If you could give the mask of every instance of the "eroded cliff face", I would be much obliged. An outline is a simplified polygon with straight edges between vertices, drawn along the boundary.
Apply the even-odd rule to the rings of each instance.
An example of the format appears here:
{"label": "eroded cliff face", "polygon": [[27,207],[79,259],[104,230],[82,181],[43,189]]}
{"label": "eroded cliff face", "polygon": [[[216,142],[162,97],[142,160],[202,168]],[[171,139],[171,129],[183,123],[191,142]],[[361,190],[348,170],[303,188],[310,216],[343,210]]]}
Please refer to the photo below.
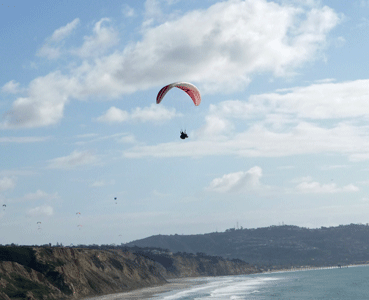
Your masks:
{"label": "eroded cliff face", "polygon": [[4,299],[57,299],[80,298],[85,296],[106,294],[125,291],[148,286],[165,283],[166,281],[156,269],[154,262],[132,253],[113,250],[108,251],[70,248],[32,248],[20,247],[18,253],[12,253],[14,247],[6,247],[9,261],[5,261],[4,256],[0,265],[0,296]]}
{"label": "eroded cliff face", "polygon": [[121,292],[149,286],[164,284],[168,278],[245,274],[258,272],[257,269],[241,261],[236,262],[214,257],[153,252],[147,251],[125,251],[116,249],[106,250],[54,247],[0,247],[0,299],[79,299],[85,297]]}
{"label": "eroded cliff face", "polygon": [[185,253],[178,253],[174,254],[164,253],[157,254],[150,252],[140,252],[142,256],[159,263],[160,267],[159,269],[161,273],[166,279],[177,278],[207,276],[215,276],[236,275],[256,273],[260,272],[259,269],[243,261],[239,260],[230,261],[220,257],[210,256],[202,254],[197,255]]}

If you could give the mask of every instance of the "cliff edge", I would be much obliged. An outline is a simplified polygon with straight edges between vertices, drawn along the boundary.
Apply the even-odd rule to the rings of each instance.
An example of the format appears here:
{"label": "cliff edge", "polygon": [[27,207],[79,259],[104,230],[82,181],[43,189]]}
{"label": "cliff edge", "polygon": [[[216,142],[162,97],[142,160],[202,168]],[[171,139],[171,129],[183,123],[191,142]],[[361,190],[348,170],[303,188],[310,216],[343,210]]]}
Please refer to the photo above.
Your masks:
{"label": "cliff edge", "polygon": [[2,246],[0,250],[0,299],[79,299],[85,297],[102,295],[128,291],[144,287],[165,284],[167,279],[172,278],[203,276],[232,275],[246,274],[258,272],[256,268],[240,260],[231,261],[218,257],[212,257],[199,253],[198,255],[182,253],[173,254],[169,252],[146,249],[120,249],[114,248],[106,250],[78,248],[55,247]]}

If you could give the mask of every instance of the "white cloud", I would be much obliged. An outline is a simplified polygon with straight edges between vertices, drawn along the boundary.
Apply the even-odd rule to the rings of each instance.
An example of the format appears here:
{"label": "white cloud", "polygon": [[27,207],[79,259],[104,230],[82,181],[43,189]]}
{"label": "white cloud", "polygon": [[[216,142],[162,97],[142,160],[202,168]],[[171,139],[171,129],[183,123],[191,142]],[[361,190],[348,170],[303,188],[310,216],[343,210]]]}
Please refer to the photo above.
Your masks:
{"label": "white cloud", "polygon": [[[305,87],[298,87],[280,90],[273,93],[249,96],[248,101],[232,100],[222,102],[216,105],[210,104],[208,114],[205,118],[205,125],[197,130],[190,140],[186,144],[180,143],[166,143],[153,146],[137,146],[124,153],[128,157],[158,156],[156,157],[183,156],[234,155],[250,157],[277,157],[295,155],[325,153],[336,153],[348,156],[351,161],[369,160],[369,128],[366,124],[369,114],[369,103],[366,98],[369,93],[369,80],[360,80],[337,83],[328,82],[315,83]],[[243,128],[242,132],[237,132],[237,128]]]}
{"label": "white cloud", "polygon": [[277,169],[284,170],[296,169],[295,168],[295,166],[289,165],[285,165],[287,166],[283,166],[277,167]]}
{"label": "white cloud", "polygon": [[88,165],[97,163],[98,159],[97,156],[93,154],[88,151],[73,151],[70,155],[49,160],[49,163],[48,168],[57,169],[71,169],[78,166]]}
{"label": "white cloud", "polygon": [[98,134],[94,133],[88,133],[86,134],[76,135],[77,138],[89,138],[98,136]]}
{"label": "white cloud", "polygon": [[290,117],[311,119],[316,120],[360,117],[364,116],[369,118],[369,103],[366,98],[369,93],[369,79],[359,80],[335,83],[331,82],[333,79],[327,79],[304,87],[297,87],[278,90],[273,93],[255,95],[251,95],[247,101],[233,100],[221,102],[219,105],[210,105],[210,115],[216,115],[223,118],[257,119],[261,117],[277,115],[282,116],[286,118]]}
{"label": "white cloud", "polygon": [[199,138],[211,139],[213,137],[219,139],[220,135],[227,133],[229,133],[230,130],[234,128],[233,124],[227,120],[223,118],[216,115],[208,115],[205,119],[206,124],[203,127],[196,131],[196,136]]}
{"label": "white cloud", "polygon": [[[338,22],[338,17],[332,10],[325,7],[320,10],[314,9],[314,15],[320,22],[318,27],[315,18],[308,18],[309,11],[260,0],[254,1],[231,1],[218,3],[203,11],[192,11],[177,19],[146,30],[141,41],[129,46],[122,52],[117,52],[96,61],[94,65],[86,65],[78,71],[85,79],[85,84],[90,87],[91,92],[97,89],[104,90],[109,86],[110,93],[128,93],[171,82],[178,78],[188,81],[201,82],[202,91],[218,91],[227,92],[227,88],[243,88],[250,80],[252,73],[272,72],[277,76],[288,74],[301,63],[315,58],[316,51],[324,44],[325,36]],[[298,23],[306,15],[308,22]],[[296,31],[292,36],[288,36],[289,29]],[[314,26],[306,26],[310,19]],[[268,18],[268,23],[259,21]]]}
{"label": "white cloud", "polygon": [[172,196],[171,194],[167,193],[163,193],[158,191],[154,189],[152,192],[152,195],[155,197],[160,197],[160,198]]}
{"label": "white cloud", "polygon": [[356,26],[357,28],[362,30],[368,27],[369,27],[369,19],[368,19],[364,17],[363,17],[359,19],[361,20],[359,21]]}
{"label": "white cloud", "polygon": [[302,178],[302,182],[301,182],[294,188],[293,192],[302,193],[307,193],[324,194],[328,193],[349,192],[355,192],[360,191],[358,187],[352,184],[347,185],[342,187],[338,187],[336,183],[322,184],[318,182],[314,181],[313,181],[311,177],[304,177],[306,178]]}
{"label": "white cloud", "polygon": [[352,184],[348,184],[350,185],[347,185],[340,189],[343,191],[348,192],[354,192],[359,191],[359,188],[356,186]]}
{"label": "white cloud", "polygon": [[42,142],[50,138],[48,137],[33,137],[27,136],[29,137],[1,137],[0,139],[0,143],[27,143]]}
{"label": "white cloud", "polygon": [[136,143],[137,141],[134,135],[130,134],[129,134],[127,135],[126,135],[118,139],[118,142],[127,143]]}
{"label": "white cloud", "polygon": [[19,82],[14,81],[16,80],[11,80],[2,86],[1,91],[5,93],[14,94],[20,93],[22,90],[18,87],[20,86]]}
{"label": "white cloud", "polygon": [[150,107],[145,107],[143,108],[137,107],[129,113],[126,111],[119,109],[115,107],[111,107],[106,113],[96,119],[100,122],[111,123],[120,123],[128,121],[151,122],[160,122],[158,123],[164,122],[173,118],[177,115],[174,109],[168,109],[161,105],[152,104]]}
{"label": "white cloud", "polygon": [[287,114],[293,114],[301,118],[319,119],[347,118],[352,117],[369,116],[369,104],[367,100],[367,96],[369,92],[369,79],[359,80],[336,83],[329,83],[314,84],[304,87],[297,87],[289,89],[281,90],[275,93],[264,94],[251,96],[249,100],[250,114],[254,111],[257,113],[260,111],[261,107],[271,112]]}
{"label": "white cloud", "polygon": [[45,57],[50,60],[59,58],[61,55],[61,47],[59,46],[55,46],[48,44],[44,44],[37,52],[37,56],[44,57]]}
{"label": "white cloud", "polygon": [[104,23],[110,22],[110,18],[103,18],[95,24],[93,31],[94,34],[91,36],[85,36],[83,45],[78,49],[72,51],[72,53],[83,57],[98,56],[102,54],[107,50],[115,45],[119,42],[119,36],[117,31],[112,27],[107,27]]}
{"label": "white cloud", "polygon": [[209,186],[205,189],[209,191],[222,192],[241,192],[247,190],[252,190],[256,189],[260,187],[260,179],[262,176],[262,169],[258,165],[245,172],[243,171],[222,175],[222,177],[213,179]]}
{"label": "white cloud", "polygon": [[139,108],[141,107],[136,107],[131,113],[131,119],[135,121],[146,122],[162,122],[167,121],[175,117],[176,113],[175,109],[168,109],[166,108],[162,105],[151,104],[151,106],[149,107]]}
{"label": "white cloud", "polygon": [[55,42],[59,42],[69,36],[75,29],[80,22],[79,18],[76,18],[71,22],[64,26],[59,28],[60,29],[55,30],[50,39]]}
{"label": "white cloud", "polygon": [[[367,152],[363,152],[365,153],[356,153],[352,154],[349,156],[349,160],[353,162],[357,162],[362,161],[369,160],[369,153]],[[366,150],[362,150],[361,152],[362,152]],[[358,152],[360,152],[359,150]]]}
{"label": "white cloud", "polygon": [[0,179],[0,192],[3,191],[9,190],[14,188],[16,183],[15,184],[16,179],[14,178],[7,177],[3,177],[1,178]]}
{"label": "white cloud", "polygon": [[116,182],[113,180],[108,181],[104,180],[96,180],[98,181],[94,181],[91,185],[90,183],[90,187],[103,187],[108,185],[112,185]]}
{"label": "white cloud", "polygon": [[[334,78],[326,78],[324,79],[313,80],[315,81],[313,82],[319,84],[324,83],[331,83],[336,81],[336,79]],[[283,89],[278,90],[281,91],[283,91]],[[286,91],[289,91],[289,89],[286,89]]]}
{"label": "white cloud", "polygon": [[[294,68],[309,60],[314,59],[317,52],[325,43],[326,34],[337,24],[339,20],[336,14],[328,7],[317,9],[305,10],[301,8],[294,8],[288,5],[284,6],[262,0],[254,1],[230,1],[217,3],[206,10],[193,11],[174,21],[168,21],[161,25],[146,31],[143,40],[127,51],[120,65],[126,67],[124,71],[118,71],[125,82],[131,82],[134,77],[140,81],[139,76],[146,82],[149,76],[151,82],[163,83],[173,81],[173,78],[184,78],[188,81],[199,81],[203,91],[223,91],[242,88],[250,82],[250,76],[255,72],[271,72],[278,76],[284,76],[291,73]],[[149,1],[155,7],[149,10],[158,15],[156,8],[157,1]],[[140,74],[142,70],[146,70],[144,78]],[[259,20],[269,19],[267,23]],[[299,22],[305,17],[305,21]]]}
{"label": "white cloud", "polygon": [[20,170],[14,169],[12,170],[0,170],[0,177],[1,175],[8,176],[32,176],[37,175],[37,173],[33,171],[27,170]]}
{"label": "white cloud", "polygon": [[107,123],[119,123],[127,121],[129,118],[129,113],[125,111],[120,109],[113,106],[114,107],[109,108],[106,113],[101,116],[97,118],[97,121]]}
{"label": "white cloud", "polygon": [[367,127],[356,127],[349,124],[341,123],[332,128],[324,128],[311,123],[301,122],[296,125],[281,132],[271,130],[260,124],[253,125],[246,131],[239,133],[233,133],[226,137],[208,139],[190,140],[184,144],[179,142],[172,142],[159,144],[152,146],[136,146],[124,152],[124,156],[135,158],[151,156],[158,157],[170,157],[189,156],[196,157],[220,155],[235,155],[243,157],[282,157],[294,155],[325,153],[337,153],[349,156],[351,160],[369,159],[369,154],[366,149],[369,149],[369,135]]}
{"label": "white cloud", "polygon": [[[91,36],[86,36],[82,46],[69,52],[84,57],[93,57],[89,60],[84,60],[80,66],[70,70],[70,74],[64,75],[57,71],[31,81],[28,90],[28,96],[15,100],[11,110],[12,115],[6,117],[2,124],[1,128],[34,127],[47,126],[58,123],[63,116],[64,107],[72,98],[81,99],[92,97],[116,98],[122,95],[172,82],[178,79],[200,83],[203,92],[225,92],[243,88],[250,82],[252,75],[265,72],[272,73],[276,76],[288,76],[294,73],[295,69],[308,61],[315,60],[320,50],[324,47],[327,34],[339,23],[339,16],[327,6],[313,8],[279,4],[262,0],[246,1],[234,0],[217,3],[206,9],[192,11],[144,31],[142,39],[135,44],[130,44],[122,51],[114,51],[111,55],[103,56],[106,51],[118,43],[118,32],[112,27],[105,25],[110,21],[106,17],[96,23]],[[54,32],[54,41],[64,38],[76,27],[78,19]],[[160,15],[156,1],[147,1],[147,16]],[[45,49],[47,57],[58,57],[60,48]]]}
{"label": "white cloud", "polygon": [[305,176],[303,177],[295,178],[290,181],[290,182],[295,183],[310,182],[312,181],[312,177],[310,176]]}
{"label": "white cloud", "polygon": [[335,46],[338,47],[343,47],[345,45],[346,41],[346,39],[344,37],[340,36],[341,37],[337,37],[335,40]]}
{"label": "white cloud", "polygon": [[146,0],[144,5],[145,9],[144,16],[145,14],[145,21],[143,24],[143,26],[144,28],[152,24],[155,20],[159,20],[163,17],[163,13],[160,6],[160,2],[157,0]]}
{"label": "white cloud", "polygon": [[62,44],[59,43],[62,41],[72,33],[75,29],[79,23],[81,21],[77,18],[65,26],[59,28],[59,29],[55,30],[51,37],[47,39],[44,45],[38,50],[37,55],[41,57],[45,57],[49,59],[55,59],[59,58],[62,53],[61,49],[62,45]]}
{"label": "white cloud", "polygon": [[[103,136],[99,136],[96,134],[87,134],[83,136],[79,137],[86,139],[83,141],[79,141],[74,144],[78,145],[84,145],[88,143],[92,143],[105,141],[106,140],[113,139],[118,143],[132,143],[136,142],[135,136],[131,134],[125,133],[117,133],[115,134]],[[85,140],[89,137],[93,138],[89,140]]]}
{"label": "white cloud", "polygon": [[57,193],[52,194],[48,194],[48,193],[43,191],[39,189],[34,193],[29,193],[24,196],[24,199],[27,200],[35,200],[48,198],[49,199],[53,199],[57,198]]}
{"label": "white cloud", "polygon": [[360,6],[363,7],[369,7],[369,1],[367,0],[360,0]]}
{"label": "white cloud", "polygon": [[36,207],[32,209],[31,209],[25,214],[29,217],[37,217],[48,216],[52,216],[53,214],[53,209],[51,206],[47,205],[43,205],[43,206]]}
{"label": "white cloud", "polygon": [[57,72],[51,73],[43,77],[38,77],[31,82],[28,89],[28,97],[23,97],[19,98],[13,102],[12,109],[5,115],[3,123],[1,124],[3,128],[10,128],[25,127],[27,128],[45,126],[55,124],[62,118],[64,107],[69,100],[69,97],[77,94],[80,89],[80,86],[75,78],[69,78],[58,71]]}
{"label": "white cloud", "polygon": [[350,167],[347,165],[324,165],[326,166],[322,166],[321,169],[322,170],[332,170],[346,168]]}
{"label": "white cloud", "polygon": [[127,4],[126,3],[123,7],[122,12],[125,17],[133,17],[135,16],[135,12],[134,8],[133,8]]}

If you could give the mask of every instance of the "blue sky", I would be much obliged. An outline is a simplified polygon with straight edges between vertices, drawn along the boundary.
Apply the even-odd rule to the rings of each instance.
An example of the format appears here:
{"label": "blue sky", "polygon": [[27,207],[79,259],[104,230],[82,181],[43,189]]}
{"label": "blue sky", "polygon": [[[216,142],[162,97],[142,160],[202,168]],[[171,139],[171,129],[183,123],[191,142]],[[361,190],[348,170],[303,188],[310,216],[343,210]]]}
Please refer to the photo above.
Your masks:
{"label": "blue sky", "polygon": [[[1,243],[35,244],[52,243],[122,243],[156,234],[195,234],[225,230],[238,224],[246,229],[284,223],[308,227],[335,226],[340,224],[369,222],[369,84],[367,63],[369,22],[369,1],[259,0],[202,1],[182,0],[112,1],[13,1],[1,1],[0,14],[0,156],[0,201],[3,206],[0,216]],[[155,104],[156,94],[165,85],[177,81],[194,83],[202,94],[202,104],[196,108],[185,93],[173,88],[159,105]],[[189,139],[179,140],[180,129],[187,129]]]}

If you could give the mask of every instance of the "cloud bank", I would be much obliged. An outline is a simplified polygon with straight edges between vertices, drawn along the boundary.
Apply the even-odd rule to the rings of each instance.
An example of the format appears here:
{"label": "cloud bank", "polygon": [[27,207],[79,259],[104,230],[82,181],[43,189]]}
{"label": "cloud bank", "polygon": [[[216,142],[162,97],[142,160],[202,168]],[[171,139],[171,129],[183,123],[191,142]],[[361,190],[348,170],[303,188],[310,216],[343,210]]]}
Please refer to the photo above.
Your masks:
{"label": "cloud bank", "polygon": [[[10,111],[1,124],[1,128],[27,128],[47,126],[58,123],[62,119],[65,106],[73,99],[87,99],[93,97],[116,98],[122,95],[158,86],[181,79],[196,82],[204,93],[228,92],[245,88],[252,79],[253,74],[270,73],[277,77],[292,75],[305,63],[316,59],[326,46],[326,40],[329,33],[340,21],[339,16],[330,7],[304,6],[281,4],[264,0],[231,0],[217,3],[204,10],[194,10],[153,27],[144,28],[141,41],[129,44],[123,50],[113,49],[119,42],[119,33],[107,18],[100,19],[94,26],[92,35],[85,36],[82,46],[64,50],[62,43],[75,29],[80,21],[76,19],[55,31],[38,53],[39,56],[54,59],[67,55],[76,56],[76,67],[71,68],[68,74],[55,71],[31,81],[27,90],[27,95],[15,100]],[[10,91],[17,87],[9,85],[6,89]],[[107,54],[108,49],[113,53]],[[79,64],[81,57],[84,61]]]}
{"label": "cloud bank", "polygon": [[115,107],[114,106],[110,108],[101,116],[97,118],[97,121],[107,123],[120,123],[129,121],[148,122],[152,122],[161,123],[172,119],[177,115],[175,109],[168,109],[161,105],[152,104],[150,107],[146,107],[142,108],[138,107],[131,111],[131,113],[128,112]]}
{"label": "cloud bank", "polygon": [[59,157],[51,160],[49,160],[48,168],[53,169],[72,169],[76,167],[81,166],[93,164],[97,163],[98,159],[97,156],[88,151],[79,151],[75,150],[69,155],[63,157]]}
{"label": "cloud bank", "polygon": [[254,190],[261,187],[260,180],[262,176],[262,170],[259,166],[255,166],[247,171],[242,171],[223,175],[222,177],[213,179],[209,185],[206,189],[207,191],[222,192],[220,193],[229,192],[240,192],[248,190]]}
{"label": "cloud bank", "polygon": [[39,206],[29,210],[28,211],[26,214],[28,217],[37,217],[52,216],[54,212],[52,207],[48,205],[42,205],[44,206]]}

